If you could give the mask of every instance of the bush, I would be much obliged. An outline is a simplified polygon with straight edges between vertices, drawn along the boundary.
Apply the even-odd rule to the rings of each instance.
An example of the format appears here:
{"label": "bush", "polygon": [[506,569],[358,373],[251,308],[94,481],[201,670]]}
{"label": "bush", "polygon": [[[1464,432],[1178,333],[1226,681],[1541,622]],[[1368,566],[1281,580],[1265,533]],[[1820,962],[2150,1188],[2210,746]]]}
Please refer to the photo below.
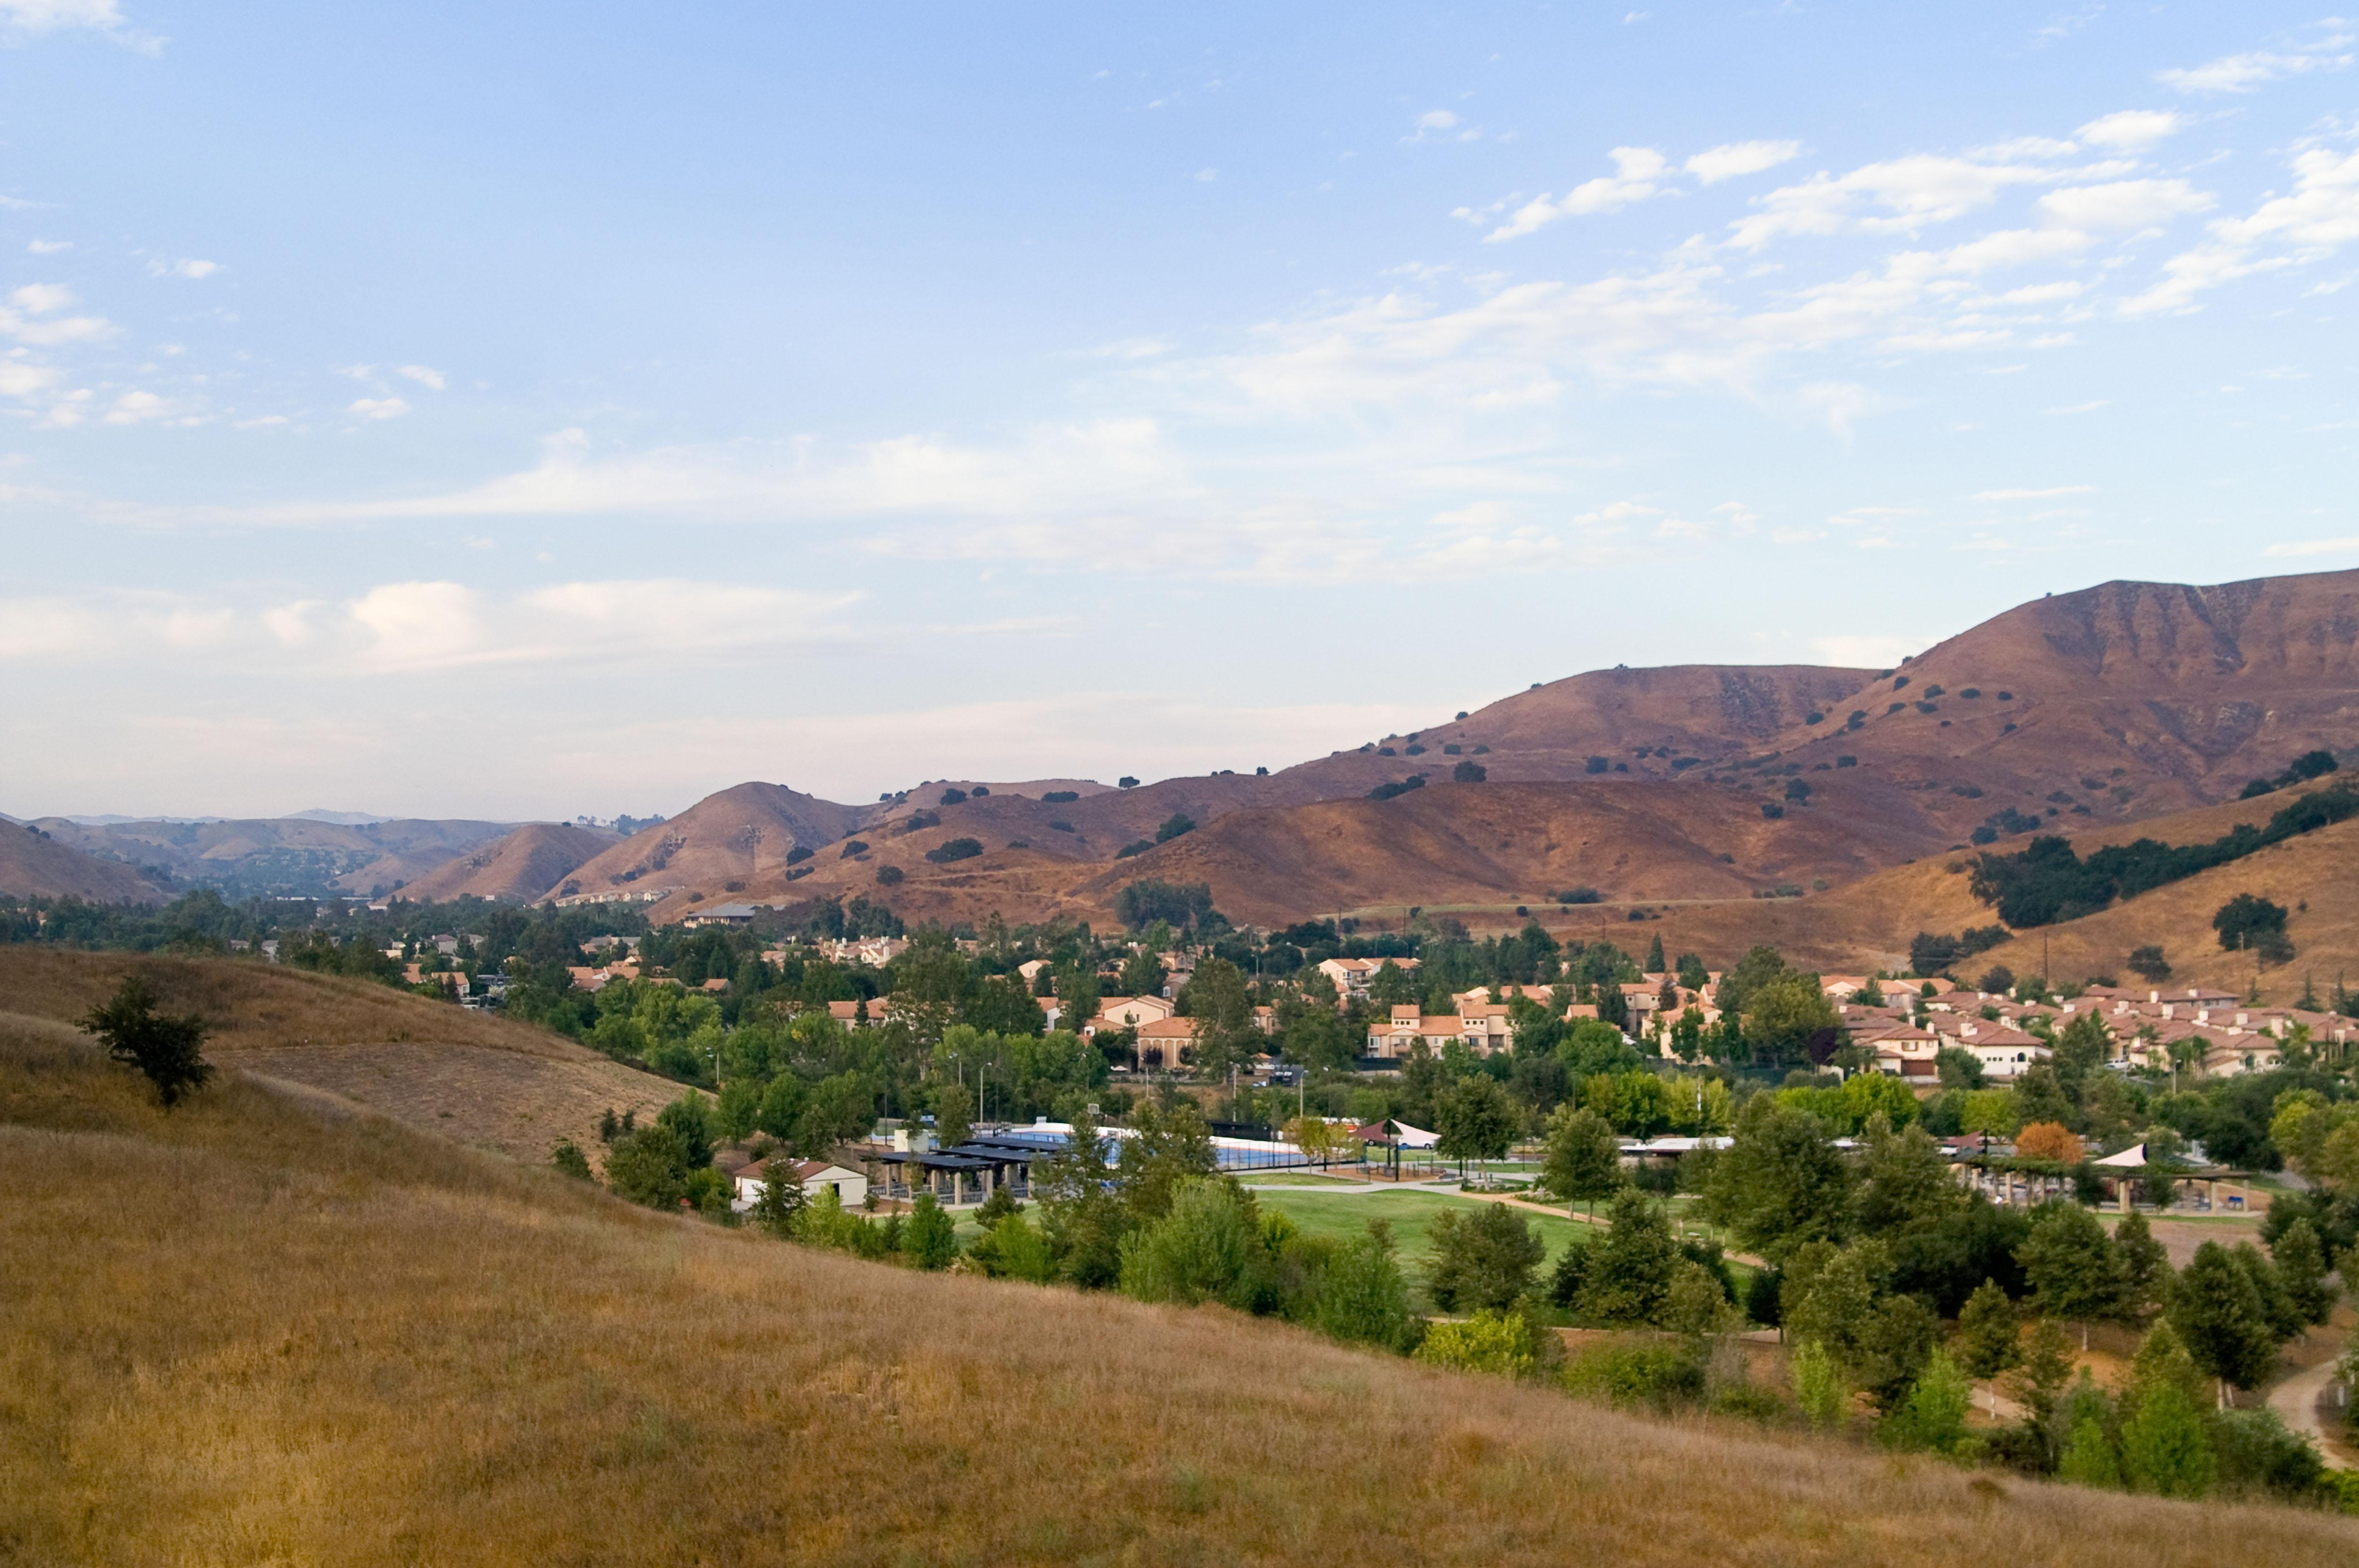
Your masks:
{"label": "bush", "polygon": [[1321,1332],[1340,1341],[1405,1348],[1412,1322],[1407,1283],[1397,1262],[1390,1231],[1380,1222],[1372,1222],[1366,1233],[1340,1248],[1320,1277],[1316,1303],[1309,1320]]}
{"label": "bush", "polygon": [[1155,842],[1160,844],[1184,835],[1195,829],[1197,824],[1183,813],[1175,813],[1159,825],[1155,834]]}
{"label": "bush", "polygon": [[1382,784],[1367,792],[1366,798],[1377,801],[1388,800],[1423,787],[1426,781],[1422,774],[1413,774],[1405,780]]}
{"label": "bush", "polygon": [[1138,840],[1126,845],[1116,852],[1115,859],[1131,858],[1147,852],[1157,847],[1151,840]]}
{"label": "bush", "polygon": [[1521,1313],[1485,1309],[1464,1322],[1438,1322],[1430,1324],[1414,1355],[1417,1360],[1450,1368],[1520,1378],[1531,1375],[1538,1363],[1531,1324]]}
{"label": "bush", "polygon": [[551,1162],[553,1168],[569,1176],[586,1181],[592,1179],[592,1173],[583,1152],[571,1139],[560,1139],[552,1149]]}
{"label": "bush", "polygon": [[890,864],[878,867],[875,877],[876,883],[881,886],[895,886],[904,881],[907,874],[900,867]]}
{"label": "bush", "polygon": [[2273,1410],[2221,1411],[2212,1420],[2219,1484],[2225,1489],[2248,1493],[2265,1493],[2289,1499],[2308,1498],[2318,1491],[2326,1468],[2317,1451],[2305,1440],[2288,1430]]}
{"label": "bush", "polygon": [[1581,905],[1593,904],[1602,902],[1602,893],[1593,887],[1582,886],[1559,892],[1554,897],[1560,905]]}
{"label": "bush", "polygon": [[1569,1362],[1562,1378],[1568,1391],[1625,1407],[1645,1406],[1660,1411],[1701,1401],[1706,1390],[1705,1361],[1700,1343],[1691,1341],[1645,1339],[1603,1344],[1586,1351]]}
{"label": "bush", "polygon": [[215,1072],[200,1053],[210,1026],[198,1015],[177,1017],[157,1013],[156,999],[144,976],[134,975],[125,979],[108,1002],[89,1011],[82,1021],[82,1027],[106,1045],[110,1058],[142,1073],[155,1087],[161,1105],[169,1109],[190,1092],[204,1087]]}
{"label": "bush", "polygon": [[1438,1214],[1428,1229],[1431,1256],[1428,1268],[1428,1288],[1436,1303],[1447,1312],[1461,1309],[1504,1309],[1531,1290],[1532,1273],[1545,1255],[1545,1245],[1533,1234],[1527,1216],[1505,1204],[1483,1204],[1471,1211],[1454,1205]]}
{"label": "bush", "polygon": [[1056,804],[1072,803],[1079,799],[1079,792],[1069,790],[1045,792],[1040,798],[1044,803]]}
{"label": "bush", "polygon": [[1453,768],[1452,778],[1454,782],[1462,784],[1482,783],[1487,779],[1487,770],[1484,765],[1469,761],[1462,761]]}
{"label": "bush", "polygon": [[978,839],[962,837],[951,839],[926,852],[924,859],[933,863],[949,863],[979,857],[985,851]]}
{"label": "bush", "polygon": [[1972,1393],[1972,1383],[1946,1353],[1936,1347],[1905,1399],[1885,1422],[1885,1436],[1896,1445],[1949,1454],[1965,1435],[1965,1418]]}
{"label": "bush", "polygon": [[1165,1217],[1122,1238],[1120,1289],[1136,1300],[1192,1305],[1213,1300],[1242,1310],[1250,1310],[1267,1284],[1267,1260],[1250,1195],[1232,1181],[1198,1179],[1182,1185]]}

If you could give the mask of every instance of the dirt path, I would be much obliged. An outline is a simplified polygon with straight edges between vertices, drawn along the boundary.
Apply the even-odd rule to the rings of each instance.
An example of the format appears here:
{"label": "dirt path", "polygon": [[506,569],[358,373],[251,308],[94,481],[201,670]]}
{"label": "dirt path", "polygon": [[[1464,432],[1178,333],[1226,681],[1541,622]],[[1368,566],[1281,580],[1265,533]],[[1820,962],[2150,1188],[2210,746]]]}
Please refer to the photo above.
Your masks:
{"label": "dirt path", "polygon": [[2268,1391],[2267,1407],[2276,1411],[2288,1429],[2309,1439],[2332,1464],[2353,1465],[2355,1457],[2332,1437],[2321,1421],[2319,1407],[2332,1383],[2335,1363],[2330,1360],[2301,1369]]}

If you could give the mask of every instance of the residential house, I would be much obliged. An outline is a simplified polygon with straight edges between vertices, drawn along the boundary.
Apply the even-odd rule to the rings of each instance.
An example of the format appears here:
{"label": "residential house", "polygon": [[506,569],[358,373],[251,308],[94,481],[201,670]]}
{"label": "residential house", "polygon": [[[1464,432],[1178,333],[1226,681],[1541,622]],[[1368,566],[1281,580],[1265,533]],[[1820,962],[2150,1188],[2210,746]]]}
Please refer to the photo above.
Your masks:
{"label": "residential house", "polygon": [[1405,973],[1413,977],[1420,968],[1420,960],[1411,957],[1384,958],[1356,958],[1339,957],[1324,960],[1316,968],[1332,981],[1344,999],[1364,998],[1369,984],[1386,963],[1390,963]]}

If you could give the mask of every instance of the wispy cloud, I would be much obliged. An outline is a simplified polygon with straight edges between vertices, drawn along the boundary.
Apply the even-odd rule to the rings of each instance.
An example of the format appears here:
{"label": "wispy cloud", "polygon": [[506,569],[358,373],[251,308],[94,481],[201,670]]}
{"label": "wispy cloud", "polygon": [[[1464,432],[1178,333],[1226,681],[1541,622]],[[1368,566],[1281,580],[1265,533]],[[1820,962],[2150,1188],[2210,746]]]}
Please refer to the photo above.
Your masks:
{"label": "wispy cloud", "polygon": [[[2223,56],[2196,67],[2169,69],[2158,72],[2156,80],[2180,92],[2201,94],[2246,93],[2285,78],[2347,69],[2353,62],[2354,35],[2337,30],[2288,46]],[[2321,25],[2339,28],[2338,21]]]}

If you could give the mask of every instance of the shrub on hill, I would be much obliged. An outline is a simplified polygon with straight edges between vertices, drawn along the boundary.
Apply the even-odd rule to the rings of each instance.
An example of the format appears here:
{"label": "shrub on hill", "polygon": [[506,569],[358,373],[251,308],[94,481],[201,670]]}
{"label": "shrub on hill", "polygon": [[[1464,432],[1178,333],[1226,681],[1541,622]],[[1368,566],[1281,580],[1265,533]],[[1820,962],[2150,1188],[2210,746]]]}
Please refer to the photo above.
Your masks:
{"label": "shrub on hill", "polygon": [[1079,799],[1079,792],[1071,790],[1057,790],[1044,793],[1040,798],[1044,803],[1056,804],[1072,803]]}
{"label": "shrub on hill", "polygon": [[1426,781],[1423,774],[1413,774],[1405,780],[1381,784],[1367,792],[1366,798],[1377,801],[1388,800],[1423,787]]}
{"label": "shrub on hill", "polygon": [[1130,858],[1148,851],[1157,847],[1153,841],[1141,839],[1131,843],[1118,849],[1114,858],[1119,859]]}
{"label": "shrub on hill", "polygon": [[925,860],[936,863],[949,863],[979,857],[984,853],[984,848],[977,839],[966,836],[948,840],[925,853]]}
{"label": "shrub on hill", "polygon": [[1487,770],[1484,765],[1468,761],[1461,761],[1453,770],[1452,776],[1453,782],[1463,784],[1482,783],[1487,779]]}
{"label": "shrub on hill", "polygon": [[1185,814],[1176,812],[1158,827],[1155,836],[1155,842],[1160,844],[1193,831],[1198,825]]}
{"label": "shrub on hill", "polygon": [[2075,918],[2105,908],[2113,903],[2239,860],[2272,844],[2359,816],[2359,789],[2342,784],[2309,795],[2276,812],[2263,828],[2242,824],[2211,842],[2173,847],[2150,838],[2100,849],[2082,860],[2065,838],[2038,838],[2025,849],[2011,855],[1984,854],[1978,861],[1971,886],[1975,896],[1995,905],[2003,923],[2018,929]]}
{"label": "shrub on hill", "polygon": [[1207,882],[1176,883],[1151,878],[1143,878],[1120,889],[1113,903],[1116,915],[1128,928],[1138,929],[1161,920],[1180,930],[1193,925],[1212,909],[1212,892]]}

